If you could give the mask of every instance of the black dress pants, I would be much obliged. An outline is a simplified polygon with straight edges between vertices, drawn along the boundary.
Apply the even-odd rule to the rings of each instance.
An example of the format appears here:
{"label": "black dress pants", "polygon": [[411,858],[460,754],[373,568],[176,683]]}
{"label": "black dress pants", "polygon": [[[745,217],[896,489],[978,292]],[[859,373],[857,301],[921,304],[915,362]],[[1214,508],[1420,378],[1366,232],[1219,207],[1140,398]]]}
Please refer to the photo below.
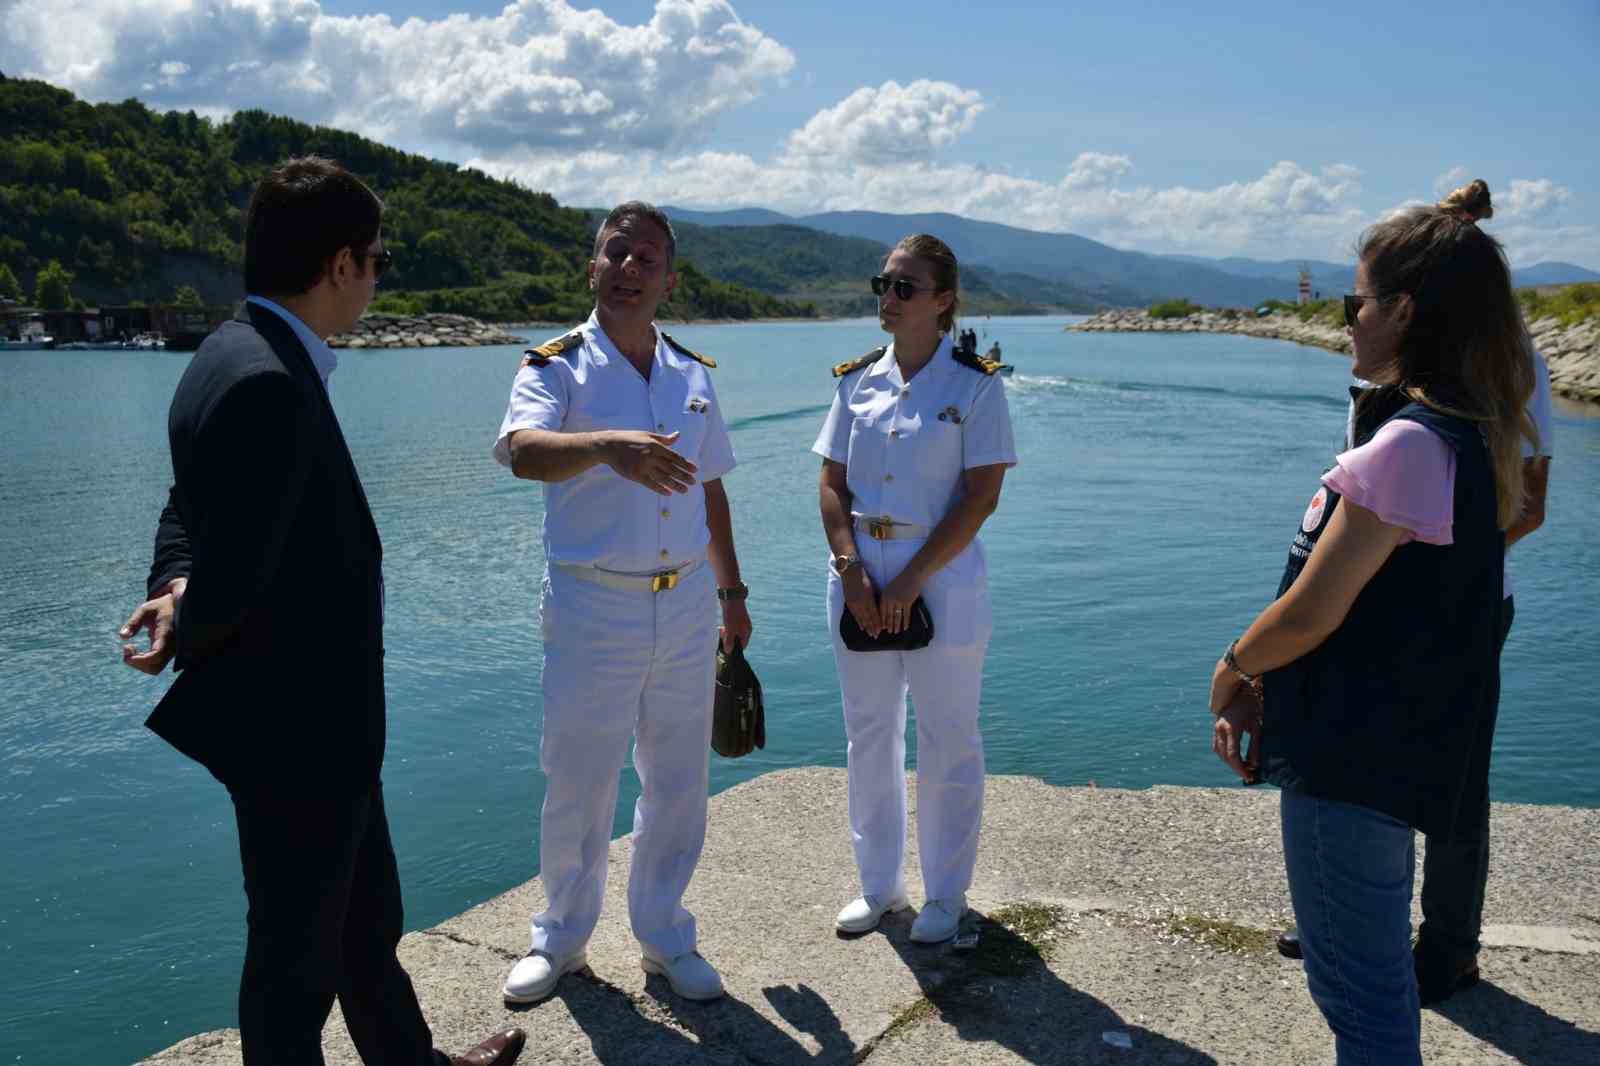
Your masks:
{"label": "black dress pants", "polygon": [[409,978],[395,955],[404,928],[401,890],[379,783],[354,796],[264,796],[240,791],[233,793],[248,909],[248,941],[239,997],[239,1017],[245,1066],[320,1066],[323,1062],[321,1032],[336,996],[357,1050],[367,1066],[432,1066],[439,1061]]}
{"label": "black dress pants", "polygon": [[[1421,901],[1423,922],[1418,935],[1450,956],[1465,961],[1478,953],[1489,860],[1489,793],[1485,786],[1481,811],[1473,811],[1473,833],[1449,840],[1429,838],[1425,852]],[[1494,710],[1472,772],[1487,778],[1490,750],[1498,708],[1498,690]],[[1502,607],[1497,655],[1501,652],[1514,620],[1513,597],[1506,597]]]}

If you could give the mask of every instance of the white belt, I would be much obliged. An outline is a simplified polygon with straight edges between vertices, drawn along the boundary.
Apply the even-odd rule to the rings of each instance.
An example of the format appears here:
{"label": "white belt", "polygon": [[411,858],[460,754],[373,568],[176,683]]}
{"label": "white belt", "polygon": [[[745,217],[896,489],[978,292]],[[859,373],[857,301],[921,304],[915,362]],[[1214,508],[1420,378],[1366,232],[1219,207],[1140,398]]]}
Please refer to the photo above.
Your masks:
{"label": "white belt", "polygon": [[645,591],[657,593],[675,588],[681,579],[691,573],[701,565],[702,560],[697,559],[676,568],[642,574],[629,574],[578,564],[552,564],[564,572],[580,579],[627,591]]}
{"label": "white belt", "polygon": [[908,523],[898,522],[886,516],[880,517],[853,514],[852,519],[856,528],[866,532],[871,539],[879,540],[927,538],[931,533],[930,527]]}

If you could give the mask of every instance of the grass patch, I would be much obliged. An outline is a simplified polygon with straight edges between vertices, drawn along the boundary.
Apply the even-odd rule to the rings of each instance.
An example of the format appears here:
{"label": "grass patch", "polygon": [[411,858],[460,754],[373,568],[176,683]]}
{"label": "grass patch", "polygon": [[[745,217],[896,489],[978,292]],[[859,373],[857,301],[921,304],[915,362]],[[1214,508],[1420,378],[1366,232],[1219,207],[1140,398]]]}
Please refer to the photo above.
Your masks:
{"label": "grass patch", "polygon": [[1065,910],[1059,905],[1031,903],[1008,904],[986,915],[973,961],[974,968],[984,973],[999,976],[1018,976],[1050,960],[1061,936]]}
{"label": "grass patch", "polygon": [[1187,317],[1201,312],[1205,309],[1185,298],[1181,298],[1161,302],[1151,305],[1148,310],[1149,316],[1154,319],[1174,319]]}
{"label": "grass patch", "polygon": [[1242,925],[1224,919],[1184,914],[1172,914],[1159,921],[1160,927],[1173,936],[1232,954],[1241,955],[1267,955],[1275,951],[1275,933]]}
{"label": "grass patch", "polygon": [[882,1034],[881,1040],[889,1040],[922,1022],[939,1014],[939,1010],[928,997],[923,996],[899,1013],[890,1023]]}
{"label": "grass patch", "polygon": [[1600,283],[1586,283],[1566,286],[1552,293],[1542,293],[1535,289],[1522,289],[1517,294],[1528,322],[1543,318],[1555,318],[1562,326],[1571,327],[1589,321],[1600,320]]}

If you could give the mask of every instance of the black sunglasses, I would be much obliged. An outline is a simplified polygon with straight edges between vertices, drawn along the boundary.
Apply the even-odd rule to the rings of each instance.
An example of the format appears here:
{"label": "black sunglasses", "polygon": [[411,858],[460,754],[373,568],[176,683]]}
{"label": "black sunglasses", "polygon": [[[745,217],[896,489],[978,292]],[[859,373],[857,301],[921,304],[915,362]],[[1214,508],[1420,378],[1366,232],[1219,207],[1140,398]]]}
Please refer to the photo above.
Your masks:
{"label": "black sunglasses", "polygon": [[374,281],[380,280],[393,264],[394,260],[393,254],[388,248],[376,253],[363,251],[359,252],[352,250],[353,257],[359,260],[368,259],[373,260],[373,273]]}
{"label": "black sunglasses", "polygon": [[1356,323],[1357,316],[1363,303],[1380,300],[1380,297],[1348,293],[1343,296],[1344,321],[1347,326],[1353,328]]}
{"label": "black sunglasses", "polygon": [[938,288],[918,288],[908,279],[903,277],[893,278],[886,274],[879,274],[870,278],[871,290],[875,295],[881,297],[892,288],[896,297],[903,301],[909,301],[917,294],[923,292],[938,292]]}

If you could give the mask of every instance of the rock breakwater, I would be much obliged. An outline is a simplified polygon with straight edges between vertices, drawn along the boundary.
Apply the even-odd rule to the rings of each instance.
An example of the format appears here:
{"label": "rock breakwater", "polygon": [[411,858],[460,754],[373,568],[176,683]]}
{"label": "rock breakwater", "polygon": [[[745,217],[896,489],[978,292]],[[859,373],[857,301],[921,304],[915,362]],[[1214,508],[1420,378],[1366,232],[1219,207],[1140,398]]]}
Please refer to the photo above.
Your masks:
{"label": "rock breakwater", "polygon": [[1350,340],[1345,330],[1316,322],[1307,322],[1290,313],[1278,312],[1258,317],[1250,312],[1241,312],[1232,317],[1222,311],[1205,311],[1177,318],[1154,318],[1145,309],[1123,309],[1103,312],[1083,322],[1068,326],[1067,330],[1077,332],[1116,332],[1231,333],[1273,339],[1287,340],[1346,354],[1350,353]]}
{"label": "rock breakwater", "polygon": [[330,338],[329,345],[335,348],[412,348],[517,345],[526,343],[526,339],[507,332],[501,327],[459,314],[429,313],[418,315],[369,314],[360,319],[350,331]]}
{"label": "rock breakwater", "polygon": [[1546,358],[1550,373],[1552,391],[1569,398],[1594,403],[1600,403],[1600,321],[1593,320],[1565,327],[1555,318],[1542,318],[1528,323],[1537,350]]}
{"label": "rock breakwater", "polygon": [[[1352,351],[1347,330],[1317,321],[1306,322],[1294,314],[1281,311],[1258,317],[1247,311],[1232,316],[1220,311],[1205,311],[1178,318],[1153,318],[1145,309],[1123,309],[1104,312],[1065,328],[1073,332],[1120,332],[1227,333],[1290,341],[1346,354]],[[1539,318],[1527,324],[1536,347],[1545,358],[1550,370],[1552,390],[1559,395],[1590,403],[1600,403],[1600,322],[1591,321],[1565,327],[1555,318]]]}

